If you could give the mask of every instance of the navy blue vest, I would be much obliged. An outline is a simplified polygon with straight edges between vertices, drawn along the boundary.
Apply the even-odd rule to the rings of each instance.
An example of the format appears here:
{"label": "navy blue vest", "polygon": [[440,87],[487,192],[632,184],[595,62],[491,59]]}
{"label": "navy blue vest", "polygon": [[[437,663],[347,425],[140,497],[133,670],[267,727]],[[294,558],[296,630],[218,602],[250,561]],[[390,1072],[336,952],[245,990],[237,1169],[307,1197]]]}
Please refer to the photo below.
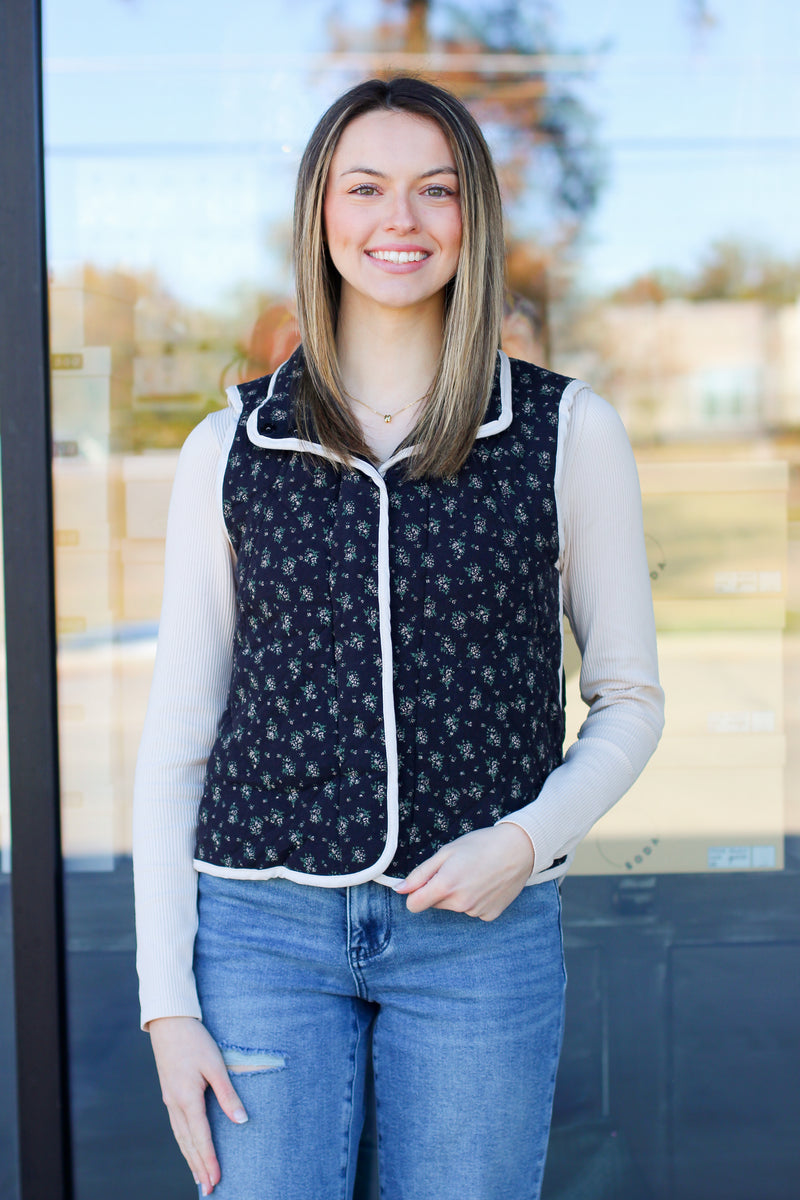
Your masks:
{"label": "navy blue vest", "polygon": [[382,875],[400,878],[437,848],[534,800],[548,774],[561,763],[564,732],[558,522],[553,488],[560,400],[569,379],[499,354],[491,400],[473,449],[455,479],[406,479],[402,452],[378,468],[360,459],[352,470],[338,471],[318,457],[323,448],[297,439],[291,396],[303,364],[300,349],[275,375],[239,387],[243,408],[227,462],[223,488],[224,517],[237,560],[237,621],[229,697],[208,763],[197,829],[196,859],[222,867],[346,885]]}

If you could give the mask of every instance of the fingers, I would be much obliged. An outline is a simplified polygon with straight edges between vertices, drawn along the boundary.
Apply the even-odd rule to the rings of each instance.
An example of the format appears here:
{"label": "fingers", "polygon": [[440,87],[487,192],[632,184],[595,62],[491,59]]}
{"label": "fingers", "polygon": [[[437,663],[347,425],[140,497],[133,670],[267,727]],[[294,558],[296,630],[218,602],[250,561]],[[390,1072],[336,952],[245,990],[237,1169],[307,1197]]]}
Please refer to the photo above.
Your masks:
{"label": "fingers", "polygon": [[412,870],[406,878],[396,889],[398,893],[408,895],[407,906],[411,912],[419,912],[429,907],[435,902],[428,898],[435,893],[430,893],[425,890],[437,876],[440,869],[447,859],[444,847],[429,858]]}
{"label": "fingers", "polygon": [[171,1127],[180,1150],[187,1162],[196,1183],[200,1185],[204,1196],[210,1195],[220,1178],[220,1169],[215,1153],[203,1101],[198,1105],[192,1102],[187,1102],[181,1106],[169,1104],[168,1109]]}
{"label": "fingers", "polygon": [[426,860],[411,871],[404,881],[396,888],[396,892],[405,894],[415,890],[426,883],[438,870],[441,860],[441,851]]}
{"label": "fingers", "polygon": [[193,1018],[161,1018],[150,1022],[149,1028],[162,1088],[162,1093],[176,1141],[204,1195],[210,1195],[220,1178],[220,1171],[206,1114],[205,1091],[210,1086],[227,1117],[239,1125],[248,1119],[243,1105],[232,1083],[219,1048],[201,1023]]}
{"label": "fingers", "polygon": [[433,907],[449,909],[456,911],[467,911],[463,906],[465,901],[445,887],[441,887],[441,882],[432,881],[409,895],[407,901],[407,907],[410,912],[419,913]]}
{"label": "fingers", "polygon": [[249,1119],[242,1102],[232,1085],[226,1069],[221,1074],[209,1075],[208,1081],[222,1109],[231,1121],[237,1124],[245,1124]]}
{"label": "fingers", "polygon": [[[168,1105],[171,1126],[179,1146],[191,1170],[196,1183],[202,1186],[203,1195],[209,1195],[220,1179],[221,1174],[212,1139],[205,1106],[205,1083],[197,1096],[196,1088],[192,1095],[173,1100]],[[221,1107],[231,1121],[243,1125],[248,1119],[243,1105],[231,1082],[224,1065],[222,1070],[208,1070],[206,1077]]]}
{"label": "fingers", "polygon": [[[460,877],[458,871],[454,871],[447,858],[443,858],[433,869],[425,872],[423,876],[414,881],[413,890],[408,894],[406,903],[409,911],[418,913],[432,907],[446,908],[456,911],[466,911],[469,906],[469,897],[460,887]],[[414,872],[408,877],[411,881]]]}
{"label": "fingers", "polygon": [[396,891],[407,894],[406,904],[410,912],[418,913],[433,907],[460,912],[487,921],[495,920],[515,898],[530,876],[534,861],[534,849],[528,834],[518,826],[505,824],[470,832],[441,848],[437,853],[413,870]]}
{"label": "fingers", "polygon": [[463,913],[471,917],[490,919],[499,914],[494,911],[489,915],[474,887],[457,876],[450,879],[449,872],[440,871],[426,884],[408,897],[407,904],[409,911],[418,913],[430,908],[436,908]]}
{"label": "fingers", "polygon": [[471,917],[487,921],[494,920],[517,895],[522,885],[511,889],[495,885],[487,885],[485,881],[463,876],[457,867],[448,865],[444,867],[427,883],[408,896],[407,905],[409,911],[419,913],[431,907],[463,913]]}

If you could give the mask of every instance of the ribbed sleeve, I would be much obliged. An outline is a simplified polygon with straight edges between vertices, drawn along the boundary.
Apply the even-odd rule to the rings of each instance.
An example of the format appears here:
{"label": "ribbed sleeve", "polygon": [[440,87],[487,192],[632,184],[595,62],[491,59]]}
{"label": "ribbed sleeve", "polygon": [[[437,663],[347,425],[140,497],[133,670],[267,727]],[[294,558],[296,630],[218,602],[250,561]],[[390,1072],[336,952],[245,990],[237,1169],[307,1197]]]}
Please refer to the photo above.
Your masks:
{"label": "ribbed sleeve", "polygon": [[597,820],[630,788],[656,747],[663,725],[663,694],[658,681],[655,628],[643,530],[641,498],[633,454],[622,423],[613,409],[586,387],[561,406],[556,476],[556,496],[559,515],[564,609],[582,655],[580,691],[589,709],[576,743],[568,749],[563,765],[550,774],[534,802],[502,819],[522,826],[532,838],[535,854],[534,879],[549,877],[553,860],[570,855]]}
{"label": "ribbed sleeve", "polygon": [[137,954],[143,1027],[153,1016],[200,1015],[192,968],[196,923],[196,873],[193,866],[194,834],[205,769],[229,686],[235,613],[235,585],[232,554],[222,518],[218,469],[235,427],[235,414],[229,410],[210,415],[190,435],[181,453],[174,482],[167,527],[165,582],[154,675],[135,776],[133,847],[137,934]]}

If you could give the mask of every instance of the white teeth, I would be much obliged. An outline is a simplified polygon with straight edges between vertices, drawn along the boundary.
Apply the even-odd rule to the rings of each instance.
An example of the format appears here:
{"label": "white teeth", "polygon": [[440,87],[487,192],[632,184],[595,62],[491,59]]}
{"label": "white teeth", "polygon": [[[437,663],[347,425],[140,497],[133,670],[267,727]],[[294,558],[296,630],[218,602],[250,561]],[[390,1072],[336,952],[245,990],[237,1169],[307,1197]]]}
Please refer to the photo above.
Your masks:
{"label": "white teeth", "polygon": [[408,252],[396,251],[385,251],[379,250],[369,252],[370,257],[389,262],[400,264],[421,261],[428,256],[425,252],[417,251]]}

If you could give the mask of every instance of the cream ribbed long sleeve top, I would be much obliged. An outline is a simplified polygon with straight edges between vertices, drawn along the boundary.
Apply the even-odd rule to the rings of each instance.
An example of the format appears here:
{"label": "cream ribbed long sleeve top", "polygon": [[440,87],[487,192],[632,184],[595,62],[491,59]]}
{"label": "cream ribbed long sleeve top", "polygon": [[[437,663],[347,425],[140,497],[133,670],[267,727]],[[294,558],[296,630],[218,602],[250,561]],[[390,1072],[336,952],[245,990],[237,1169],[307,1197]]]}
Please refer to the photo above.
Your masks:
{"label": "cream ribbed long sleeve top", "polygon": [[[206,764],[226,701],[231,670],[236,601],[235,564],[222,513],[222,480],[238,416],[234,407],[209,415],[189,436],[179,458],[168,518],[164,593],[154,677],[136,771],[133,842],[136,898],[137,952],[143,1027],[154,1017],[182,1015],[201,1017],[192,969],[194,937],[197,925],[197,876],[193,856],[195,828]],[[582,655],[580,691],[589,709],[577,739],[531,804],[501,819],[522,826],[531,838],[536,856],[531,885],[567,871],[576,847],[592,826],[631,786],[655,748],[663,725],[663,694],[658,682],[655,633],[636,467],[626,433],[615,411],[586,386],[567,394],[560,405],[555,484],[559,528],[563,605]],[[546,869],[565,856],[560,867]]]}

